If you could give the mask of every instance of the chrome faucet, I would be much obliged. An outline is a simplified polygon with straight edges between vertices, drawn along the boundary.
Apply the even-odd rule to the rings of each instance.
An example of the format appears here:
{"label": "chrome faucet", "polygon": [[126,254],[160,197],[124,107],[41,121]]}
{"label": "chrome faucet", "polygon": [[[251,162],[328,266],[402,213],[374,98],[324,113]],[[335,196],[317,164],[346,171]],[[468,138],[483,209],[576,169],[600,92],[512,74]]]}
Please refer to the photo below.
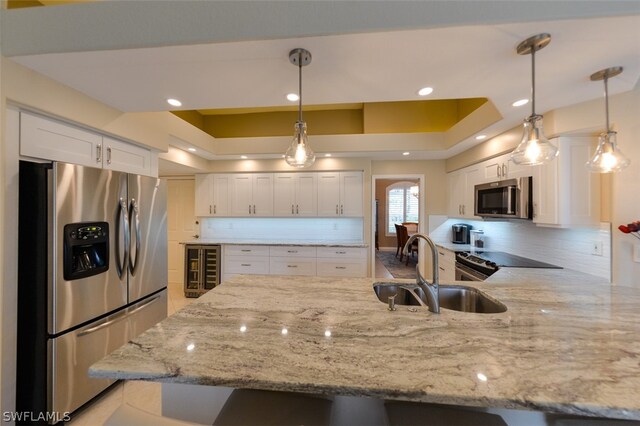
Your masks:
{"label": "chrome faucet", "polygon": [[403,250],[404,254],[408,256],[410,248],[414,241],[419,238],[424,239],[430,247],[432,254],[432,263],[433,271],[432,275],[433,279],[433,283],[429,283],[421,274],[419,269],[419,265],[416,265],[416,283],[426,294],[429,312],[440,313],[439,296],[438,253],[434,243],[428,236],[420,233],[416,233],[411,236],[406,243]]}

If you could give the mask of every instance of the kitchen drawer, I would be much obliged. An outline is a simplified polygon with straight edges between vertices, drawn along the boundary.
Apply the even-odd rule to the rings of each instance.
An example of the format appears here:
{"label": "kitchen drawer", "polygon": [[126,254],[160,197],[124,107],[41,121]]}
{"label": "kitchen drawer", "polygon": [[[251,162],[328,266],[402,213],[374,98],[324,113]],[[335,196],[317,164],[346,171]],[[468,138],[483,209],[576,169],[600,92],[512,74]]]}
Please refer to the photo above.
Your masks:
{"label": "kitchen drawer", "polygon": [[349,258],[366,259],[366,248],[356,247],[317,247],[317,258]]}
{"label": "kitchen drawer", "polygon": [[455,281],[455,264],[450,264],[447,263],[443,264],[439,264],[439,281],[442,282],[446,282]]}
{"label": "kitchen drawer", "polygon": [[309,257],[316,258],[316,247],[285,246],[271,246],[269,252],[271,256],[300,257]]}
{"label": "kitchen drawer", "polygon": [[316,276],[316,258],[302,257],[270,257],[270,274],[275,275],[289,275],[312,276]]}
{"label": "kitchen drawer", "polygon": [[269,274],[269,256],[247,256],[241,255],[239,256],[226,256],[224,261],[223,272],[226,274]]}
{"label": "kitchen drawer", "polygon": [[269,246],[255,245],[227,245],[225,248],[225,255],[231,255],[254,256],[269,256]]}
{"label": "kitchen drawer", "polygon": [[455,264],[455,252],[441,247],[437,247],[437,249],[439,256],[438,260],[442,263],[447,263]]}
{"label": "kitchen drawer", "polygon": [[361,259],[345,258],[343,259],[318,259],[317,264],[317,275],[321,276],[359,277],[366,277],[366,259]]}

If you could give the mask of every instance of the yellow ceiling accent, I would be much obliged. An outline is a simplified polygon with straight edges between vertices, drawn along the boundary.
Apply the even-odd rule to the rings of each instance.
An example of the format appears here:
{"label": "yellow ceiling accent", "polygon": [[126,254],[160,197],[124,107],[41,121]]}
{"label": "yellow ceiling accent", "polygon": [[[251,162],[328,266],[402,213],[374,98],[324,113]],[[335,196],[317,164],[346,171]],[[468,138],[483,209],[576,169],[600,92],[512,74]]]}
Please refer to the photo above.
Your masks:
{"label": "yellow ceiling accent", "polygon": [[[461,99],[364,103],[354,103],[304,106],[304,119],[307,123],[309,135],[368,134],[445,132],[451,128],[486,102],[487,98]],[[284,107],[217,109],[182,111],[174,112],[177,116],[217,138],[289,136],[293,134],[293,126],[297,118],[297,106],[286,106]]]}
{"label": "yellow ceiling accent", "polygon": [[[246,108],[209,109],[197,110],[197,112],[203,115],[225,115],[250,114],[272,112],[283,112],[298,111],[298,106],[296,102],[296,105],[286,106],[262,107]],[[341,110],[354,110],[363,109],[363,103],[347,103],[343,104],[308,105],[303,106],[303,112],[312,111]]]}

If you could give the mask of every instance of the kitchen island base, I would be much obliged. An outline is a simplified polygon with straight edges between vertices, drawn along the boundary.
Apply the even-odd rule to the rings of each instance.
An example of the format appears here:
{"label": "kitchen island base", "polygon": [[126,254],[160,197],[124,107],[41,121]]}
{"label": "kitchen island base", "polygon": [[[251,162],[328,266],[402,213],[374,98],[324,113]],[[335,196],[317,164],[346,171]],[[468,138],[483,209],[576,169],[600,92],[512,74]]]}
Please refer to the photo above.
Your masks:
{"label": "kitchen island base", "polygon": [[[325,397],[318,395],[317,400],[328,399],[332,401],[329,423],[321,423],[333,426],[350,426],[354,425],[383,426],[407,424],[421,424],[415,422],[422,416],[429,416],[432,422],[437,418],[437,424],[474,425],[544,426],[553,425],[556,420],[549,422],[545,413],[519,410],[449,406],[388,401],[385,407],[385,400],[364,397],[342,396]],[[168,417],[203,424],[219,424],[216,420],[233,392],[233,388],[184,384],[162,383],[162,415]],[[567,416],[561,418],[590,420],[592,419]],[[311,410],[324,408],[309,405]],[[277,404],[273,404],[272,409],[277,410]],[[250,407],[244,407],[246,411],[252,411]],[[633,424],[636,422],[621,422],[625,424]],[[299,402],[294,397],[292,404]],[[318,418],[325,413],[320,412]],[[281,392],[266,392],[276,394]],[[304,397],[308,394],[298,394]],[[253,412],[254,417],[259,415]]]}

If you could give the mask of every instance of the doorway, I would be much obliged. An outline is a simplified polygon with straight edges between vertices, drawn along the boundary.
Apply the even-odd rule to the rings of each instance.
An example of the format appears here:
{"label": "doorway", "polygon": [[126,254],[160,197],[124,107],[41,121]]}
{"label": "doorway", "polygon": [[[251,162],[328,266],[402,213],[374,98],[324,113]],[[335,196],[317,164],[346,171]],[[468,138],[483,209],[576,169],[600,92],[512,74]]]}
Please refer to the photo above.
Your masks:
{"label": "doorway", "polygon": [[418,252],[405,256],[400,253],[399,240],[395,225],[404,225],[409,234],[425,231],[424,175],[418,174],[399,174],[395,175],[372,175],[372,220],[371,232],[374,242],[371,246],[370,256],[371,260],[371,276],[377,278],[404,278],[415,279],[415,270],[417,264],[423,270],[423,258],[419,247]]}

